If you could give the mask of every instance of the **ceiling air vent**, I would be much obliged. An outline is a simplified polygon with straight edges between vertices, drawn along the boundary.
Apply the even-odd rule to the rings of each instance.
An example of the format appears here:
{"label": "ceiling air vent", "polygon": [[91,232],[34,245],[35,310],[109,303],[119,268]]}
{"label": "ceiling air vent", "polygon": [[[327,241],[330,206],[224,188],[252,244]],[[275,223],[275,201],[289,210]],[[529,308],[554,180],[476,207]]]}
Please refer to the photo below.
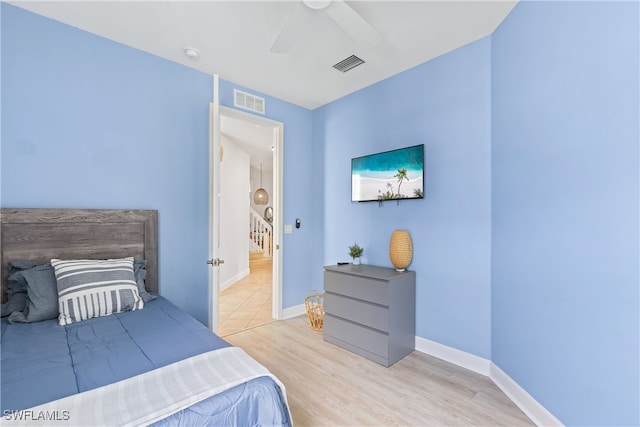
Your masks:
{"label": "ceiling air vent", "polygon": [[334,68],[344,73],[345,72],[350,70],[366,62],[354,55],[351,56],[333,65]]}
{"label": "ceiling air vent", "polygon": [[234,106],[255,112],[262,114],[265,114],[265,99],[236,89],[234,89]]}

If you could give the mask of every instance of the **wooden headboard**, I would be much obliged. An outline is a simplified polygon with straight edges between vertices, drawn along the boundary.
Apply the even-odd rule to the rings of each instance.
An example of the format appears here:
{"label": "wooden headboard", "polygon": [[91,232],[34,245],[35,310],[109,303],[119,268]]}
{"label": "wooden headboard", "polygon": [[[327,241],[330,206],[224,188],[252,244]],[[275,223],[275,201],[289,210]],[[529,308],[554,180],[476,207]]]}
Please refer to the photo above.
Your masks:
{"label": "wooden headboard", "polygon": [[6,280],[8,262],[15,260],[31,260],[46,263],[52,258],[71,259],[102,259],[132,256],[137,259],[144,259],[148,260],[145,284],[148,291],[158,292],[158,269],[157,210],[104,210],[82,209],[26,209],[0,208],[0,263],[2,270],[2,302],[6,300]]}

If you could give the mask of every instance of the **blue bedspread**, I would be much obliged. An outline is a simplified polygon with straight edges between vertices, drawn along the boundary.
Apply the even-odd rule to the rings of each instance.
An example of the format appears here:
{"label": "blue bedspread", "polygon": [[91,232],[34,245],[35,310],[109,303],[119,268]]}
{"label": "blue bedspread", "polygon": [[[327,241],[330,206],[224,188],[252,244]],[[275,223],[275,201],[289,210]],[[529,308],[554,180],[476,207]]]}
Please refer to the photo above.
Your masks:
{"label": "blue bedspread", "polygon": [[[201,353],[228,346],[227,342],[210,332],[207,328],[163,298],[159,298],[144,305],[145,309],[92,319],[60,327],[55,320],[26,324],[8,324],[7,319],[2,319],[1,390],[0,400],[3,412],[24,409],[108,384],[158,368]],[[290,424],[286,409],[277,386],[271,379],[265,377],[243,384],[175,414],[159,424],[176,425],[183,423],[195,425],[223,425]],[[256,404],[261,405],[261,415],[257,415]]]}

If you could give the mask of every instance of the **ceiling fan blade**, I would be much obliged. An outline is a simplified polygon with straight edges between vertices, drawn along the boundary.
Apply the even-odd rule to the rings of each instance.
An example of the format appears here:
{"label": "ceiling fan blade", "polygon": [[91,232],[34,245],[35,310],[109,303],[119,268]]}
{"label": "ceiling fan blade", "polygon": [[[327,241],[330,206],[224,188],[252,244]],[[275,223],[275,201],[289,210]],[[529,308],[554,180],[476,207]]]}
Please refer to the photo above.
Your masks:
{"label": "ceiling fan blade", "polygon": [[330,6],[324,10],[361,46],[369,48],[374,47],[381,42],[382,38],[378,31],[359,14],[342,0],[333,0]]}
{"label": "ceiling fan blade", "polygon": [[296,8],[287,21],[274,42],[270,50],[273,53],[280,54],[287,53],[301,34],[304,26],[309,16],[309,9],[301,6]]}

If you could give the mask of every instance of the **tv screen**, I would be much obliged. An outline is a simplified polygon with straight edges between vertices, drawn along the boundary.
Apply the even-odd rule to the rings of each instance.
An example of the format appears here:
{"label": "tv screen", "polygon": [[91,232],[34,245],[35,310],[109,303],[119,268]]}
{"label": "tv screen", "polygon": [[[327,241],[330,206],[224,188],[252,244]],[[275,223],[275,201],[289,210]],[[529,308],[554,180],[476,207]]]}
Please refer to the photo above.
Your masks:
{"label": "tv screen", "polygon": [[351,166],[352,182],[352,202],[358,202],[415,199],[423,199],[424,177],[424,144],[353,158]]}

